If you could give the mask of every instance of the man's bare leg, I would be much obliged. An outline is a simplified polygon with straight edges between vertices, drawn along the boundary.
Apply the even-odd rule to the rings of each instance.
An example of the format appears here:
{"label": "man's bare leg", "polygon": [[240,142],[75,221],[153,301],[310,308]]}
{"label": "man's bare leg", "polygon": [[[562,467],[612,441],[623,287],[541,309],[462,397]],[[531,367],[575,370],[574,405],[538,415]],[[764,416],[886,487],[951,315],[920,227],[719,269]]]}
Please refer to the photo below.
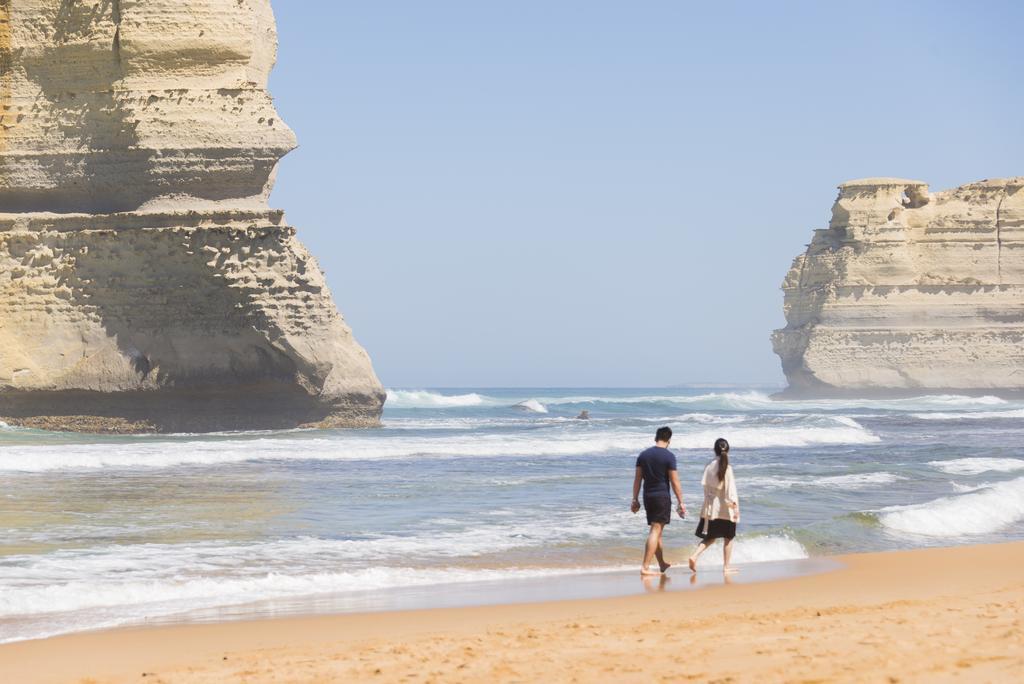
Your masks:
{"label": "man's bare leg", "polygon": [[723,556],[723,571],[727,573],[737,572],[730,564],[732,552],[732,547],[733,539],[724,539]]}
{"label": "man's bare leg", "polygon": [[660,572],[663,573],[667,571],[671,567],[670,563],[665,562],[663,552],[663,548],[660,537],[659,542],[656,550],[655,555],[660,567]]}
{"label": "man's bare leg", "polygon": [[654,571],[649,569],[649,565],[654,558],[661,543],[661,536],[663,527],[663,523],[652,523],[650,526],[650,531],[646,542],[645,551],[641,568],[641,575],[653,575],[660,574],[660,571]]}

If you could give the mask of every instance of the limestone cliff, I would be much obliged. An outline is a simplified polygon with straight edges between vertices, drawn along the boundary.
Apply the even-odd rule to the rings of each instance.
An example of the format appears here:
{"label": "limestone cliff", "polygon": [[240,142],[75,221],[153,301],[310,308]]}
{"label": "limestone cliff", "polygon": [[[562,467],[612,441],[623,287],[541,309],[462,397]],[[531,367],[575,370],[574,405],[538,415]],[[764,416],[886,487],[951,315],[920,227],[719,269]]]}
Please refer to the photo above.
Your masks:
{"label": "limestone cliff", "polygon": [[796,258],[783,283],[787,326],[773,334],[773,342],[792,390],[809,392],[886,389],[917,390],[1016,390],[1024,388],[1024,191],[1024,177],[987,180],[932,194],[924,182],[887,178],[864,179],[841,184],[828,229],[816,230],[807,251]]}
{"label": "limestone cliff", "polygon": [[309,425],[346,426],[377,424],[385,396],[367,356],[336,309],[319,268],[278,212],[266,206],[278,160],[295,146],[294,134],[278,117],[265,85],[276,56],[276,31],[269,0],[0,0],[0,309],[0,419],[9,423],[78,430],[201,430]]}

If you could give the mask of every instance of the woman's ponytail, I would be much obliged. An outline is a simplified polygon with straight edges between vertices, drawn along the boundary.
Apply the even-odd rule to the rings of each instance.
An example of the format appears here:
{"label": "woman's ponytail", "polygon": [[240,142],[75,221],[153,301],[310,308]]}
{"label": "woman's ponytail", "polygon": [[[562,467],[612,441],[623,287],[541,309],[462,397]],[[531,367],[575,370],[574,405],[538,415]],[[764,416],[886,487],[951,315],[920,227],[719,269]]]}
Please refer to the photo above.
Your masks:
{"label": "woman's ponytail", "polygon": [[720,484],[724,483],[725,476],[729,465],[729,460],[728,456],[729,450],[729,444],[727,440],[723,438],[718,438],[714,444],[714,451],[718,460],[718,467],[717,476]]}

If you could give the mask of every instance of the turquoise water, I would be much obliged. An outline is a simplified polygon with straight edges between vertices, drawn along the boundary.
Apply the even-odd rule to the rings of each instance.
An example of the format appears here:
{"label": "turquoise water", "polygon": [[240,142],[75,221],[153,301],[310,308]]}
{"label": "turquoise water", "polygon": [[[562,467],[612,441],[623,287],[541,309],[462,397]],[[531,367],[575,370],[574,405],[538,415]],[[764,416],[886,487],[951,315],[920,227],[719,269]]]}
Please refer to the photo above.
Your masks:
{"label": "turquoise water", "polygon": [[[272,599],[298,603],[400,587],[436,587],[440,593],[463,583],[635,567],[646,525],[628,511],[634,455],[651,443],[655,427],[671,425],[685,496],[691,505],[699,502],[699,476],[717,436],[729,438],[744,512],[734,560],[743,564],[846,552],[1024,539],[1024,403],[989,397],[934,396],[882,401],[773,401],[764,390],[666,389],[392,390],[380,429],[119,437],[80,436],[0,427],[0,642],[164,617]],[[665,536],[669,559],[682,559],[694,540],[695,521],[674,519]],[[575,419],[582,409],[590,412],[590,420]]]}

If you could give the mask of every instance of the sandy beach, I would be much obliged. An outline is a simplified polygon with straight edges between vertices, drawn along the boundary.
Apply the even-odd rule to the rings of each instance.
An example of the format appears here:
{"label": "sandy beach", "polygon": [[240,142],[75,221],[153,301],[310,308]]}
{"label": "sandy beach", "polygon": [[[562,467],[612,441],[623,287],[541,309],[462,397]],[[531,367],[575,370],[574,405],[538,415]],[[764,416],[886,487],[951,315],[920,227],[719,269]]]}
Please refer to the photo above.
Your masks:
{"label": "sandy beach", "polygon": [[[792,579],[604,599],[265,620],[112,630],[0,646],[0,670],[10,682],[313,682],[346,681],[402,682],[537,681],[868,681],[1018,681],[1024,670],[1024,543],[1003,544],[838,556],[841,569]],[[677,567],[668,582],[689,583],[689,573]]]}

